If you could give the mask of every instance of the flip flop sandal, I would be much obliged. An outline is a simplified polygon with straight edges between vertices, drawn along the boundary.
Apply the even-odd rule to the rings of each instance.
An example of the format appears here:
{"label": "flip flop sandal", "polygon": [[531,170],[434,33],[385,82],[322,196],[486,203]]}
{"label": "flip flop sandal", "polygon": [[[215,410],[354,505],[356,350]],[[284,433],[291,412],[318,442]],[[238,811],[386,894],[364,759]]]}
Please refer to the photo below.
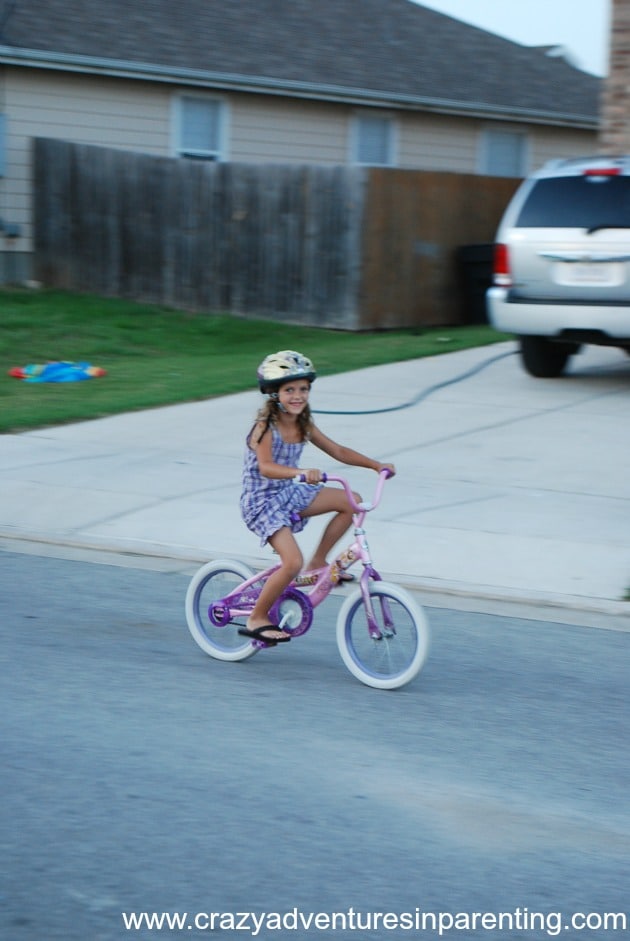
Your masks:
{"label": "flip flop sandal", "polygon": [[282,637],[267,637],[263,636],[263,632],[276,631],[280,630],[277,625],[267,624],[253,629],[243,628],[238,628],[238,634],[252,639],[261,641],[270,646],[275,646],[276,644],[290,641],[290,636]]}

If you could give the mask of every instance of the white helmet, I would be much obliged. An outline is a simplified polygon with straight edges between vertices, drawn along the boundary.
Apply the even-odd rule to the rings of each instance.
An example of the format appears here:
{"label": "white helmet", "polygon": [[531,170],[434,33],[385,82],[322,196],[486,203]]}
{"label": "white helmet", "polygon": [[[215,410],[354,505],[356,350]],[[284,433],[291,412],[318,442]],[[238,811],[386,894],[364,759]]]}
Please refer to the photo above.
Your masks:
{"label": "white helmet", "polygon": [[267,394],[276,391],[283,384],[294,379],[305,379],[311,383],[317,378],[312,361],[300,353],[292,350],[284,350],[267,356],[259,366],[257,372],[258,381],[261,392]]}

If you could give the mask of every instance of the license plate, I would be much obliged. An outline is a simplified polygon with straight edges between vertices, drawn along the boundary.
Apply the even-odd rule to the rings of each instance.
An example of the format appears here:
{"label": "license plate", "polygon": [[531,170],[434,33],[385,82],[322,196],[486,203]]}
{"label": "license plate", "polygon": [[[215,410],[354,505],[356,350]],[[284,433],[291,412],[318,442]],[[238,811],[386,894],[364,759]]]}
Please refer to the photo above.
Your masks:
{"label": "license plate", "polygon": [[620,263],[604,263],[576,262],[574,263],[566,263],[559,265],[560,271],[559,283],[573,285],[611,285],[620,283],[622,276]]}

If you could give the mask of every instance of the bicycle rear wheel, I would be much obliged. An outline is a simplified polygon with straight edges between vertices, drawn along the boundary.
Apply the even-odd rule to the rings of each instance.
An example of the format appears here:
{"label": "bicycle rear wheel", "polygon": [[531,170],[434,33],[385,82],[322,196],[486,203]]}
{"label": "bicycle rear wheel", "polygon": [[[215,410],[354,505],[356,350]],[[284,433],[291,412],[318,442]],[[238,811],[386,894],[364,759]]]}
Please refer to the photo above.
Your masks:
{"label": "bicycle rear wheel", "polygon": [[185,605],[187,625],[194,640],[204,652],[217,659],[228,661],[236,661],[245,659],[256,653],[257,649],[250,640],[237,633],[238,627],[245,624],[246,618],[242,618],[237,621],[231,621],[223,626],[217,626],[210,618],[209,609],[212,604],[232,592],[253,575],[253,571],[240,562],[219,560],[203,565],[192,578],[187,591]]}
{"label": "bicycle rear wheel", "polygon": [[380,639],[373,639],[368,632],[367,615],[360,589],[347,598],[339,613],[337,623],[337,642],[341,656],[346,666],[353,675],[366,685],[380,689],[392,689],[401,687],[409,682],[418,674],[427,657],[429,645],[429,629],[424,613],[405,590],[395,585],[380,581],[370,582],[370,593],[377,625],[382,635]]}

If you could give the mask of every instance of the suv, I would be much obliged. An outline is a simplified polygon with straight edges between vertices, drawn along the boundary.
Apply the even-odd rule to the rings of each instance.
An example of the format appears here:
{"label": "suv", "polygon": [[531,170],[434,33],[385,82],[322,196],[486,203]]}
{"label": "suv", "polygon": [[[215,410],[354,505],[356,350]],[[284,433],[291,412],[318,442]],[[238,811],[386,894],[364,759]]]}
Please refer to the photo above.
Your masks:
{"label": "suv", "polygon": [[498,229],[494,249],[493,285],[487,292],[489,319],[495,328],[518,335],[523,366],[535,377],[555,377],[561,375],[569,359],[585,343],[621,347],[630,353],[630,156],[598,157],[553,161],[525,180],[512,198]]}

